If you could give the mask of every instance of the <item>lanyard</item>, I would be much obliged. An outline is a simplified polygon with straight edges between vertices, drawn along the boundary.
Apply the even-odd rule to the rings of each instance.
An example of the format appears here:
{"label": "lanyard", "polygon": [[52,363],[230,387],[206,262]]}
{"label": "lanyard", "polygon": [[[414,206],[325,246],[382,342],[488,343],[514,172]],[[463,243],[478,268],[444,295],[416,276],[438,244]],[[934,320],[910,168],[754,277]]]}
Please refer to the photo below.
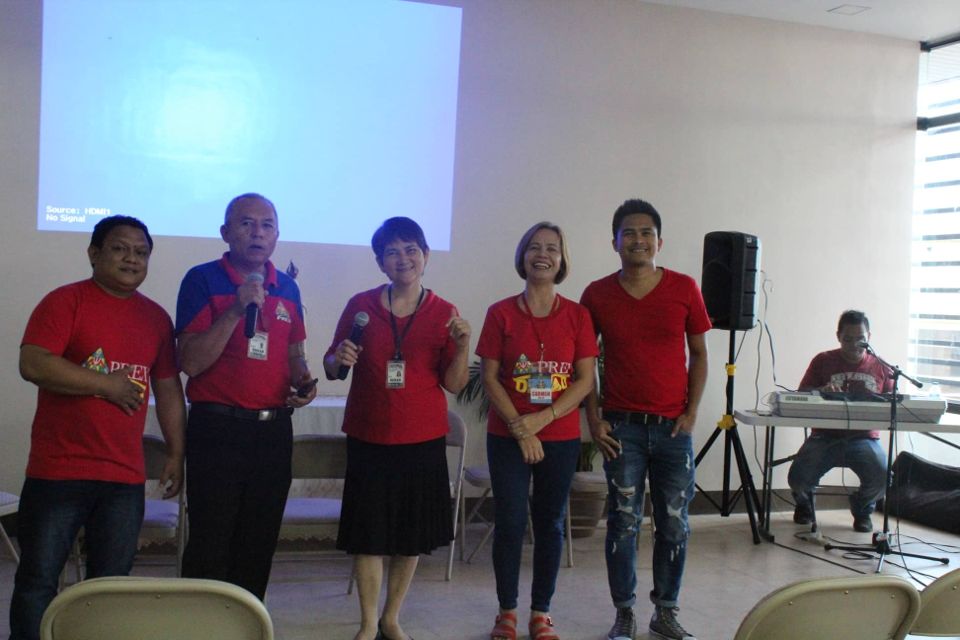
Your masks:
{"label": "lanyard", "polygon": [[425,294],[425,290],[421,284],[421,289],[417,304],[401,334],[398,331],[396,317],[393,313],[392,308],[392,284],[388,286],[388,304],[390,313],[391,327],[395,345],[394,360],[402,360],[401,343],[411,328],[415,316],[423,300]]}
{"label": "lanyard", "polygon": [[[544,358],[544,343],[539,331],[536,320],[532,313],[528,302],[526,298],[525,290],[521,295],[523,303],[522,308],[525,314],[529,317],[532,328],[538,343],[539,354],[537,368],[539,374]],[[555,311],[559,306],[560,297],[557,295],[553,304],[550,312],[547,317]]]}

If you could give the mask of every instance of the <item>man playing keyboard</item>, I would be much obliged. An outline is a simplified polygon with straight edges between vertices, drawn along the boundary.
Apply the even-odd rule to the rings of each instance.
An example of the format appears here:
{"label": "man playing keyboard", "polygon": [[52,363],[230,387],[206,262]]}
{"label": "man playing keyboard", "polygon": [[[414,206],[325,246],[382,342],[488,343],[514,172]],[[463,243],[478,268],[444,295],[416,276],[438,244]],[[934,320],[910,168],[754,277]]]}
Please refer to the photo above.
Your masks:
{"label": "man playing keyboard", "polygon": [[[886,481],[886,455],[879,443],[879,431],[813,429],[811,434],[800,448],[789,470],[788,480],[796,505],[793,518],[796,524],[811,524],[815,521],[813,490],[827,471],[836,467],[849,467],[859,478],[860,488],[849,496],[854,531],[870,533],[873,529],[871,517],[877,500],[883,495]],[[847,310],[840,315],[837,333],[840,348],[820,353],[813,358],[799,386],[800,391],[840,392],[853,401],[892,390],[893,382],[886,367],[865,349],[870,340],[869,321],[863,311]]]}

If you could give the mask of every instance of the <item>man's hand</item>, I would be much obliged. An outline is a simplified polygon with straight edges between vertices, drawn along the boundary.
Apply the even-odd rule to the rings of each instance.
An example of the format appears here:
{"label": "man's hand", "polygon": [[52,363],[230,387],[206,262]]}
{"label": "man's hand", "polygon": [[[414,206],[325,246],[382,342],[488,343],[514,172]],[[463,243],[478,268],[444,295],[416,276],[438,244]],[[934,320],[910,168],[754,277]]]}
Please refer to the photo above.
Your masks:
{"label": "man's hand", "polygon": [[688,410],[676,418],[674,427],[671,433],[671,437],[675,437],[681,431],[687,434],[692,434],[694,429],[697,415],[696,412],[688,409]]}
{"label": "man's hand", "polygon": [[234,309],[236,313],[242,316],[246,311],[247,306],[252,303],[256,304],[261,310],[265,300],[265,293],[262,279],[253,278],[247,280],[237,288]]}
{"label": "man's hand", "polygon": [[287,397],[286,402],[287,406],[295,408],[299,408],[307,405],[316,397],[317,391],[316,379],[307,371],[294,386],[293,384],[294,391]]}
{"label": "man's hand", "polygon": [[591,436],[594,442],[598,447],[605,460],[612,460],[618,457],[622,451],[622,446],[618,440],[611,435],[612,428],[609,422],[601,419],[596,421],[590,425]]}
{"label": "man's hand", "polygon": [[184,474],[184,461],[182,456],[172,456],[168,455],[162,472],[159,479],[160,486],[164,488],[163,498],[167,499],[177,495],[181,491]]}
{"label": "man's hand", "polygon": [[131,367],[126,366],[103,377],[101,385],[102,389],[99,395],[118,406],[128,415],[133,415],[139,408],[144,400],[144,386],[130,379]]}
{"label": "man's hand", "polygon": [[545,456],[541,441],[535,436],[529,436],[518,441],[520,447],[524,462],[528,464],[536,464],[543,460]]}

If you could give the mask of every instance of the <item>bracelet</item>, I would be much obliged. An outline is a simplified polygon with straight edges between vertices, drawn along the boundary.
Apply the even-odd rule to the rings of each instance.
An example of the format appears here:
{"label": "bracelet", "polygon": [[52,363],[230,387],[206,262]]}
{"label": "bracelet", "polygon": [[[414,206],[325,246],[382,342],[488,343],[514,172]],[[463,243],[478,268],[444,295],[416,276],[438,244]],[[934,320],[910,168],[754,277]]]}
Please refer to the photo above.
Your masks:
{"label": "bracelet", "polygon": [[550,407],[553,420],[556,420],[558,416],[553,405],[551,403]]}

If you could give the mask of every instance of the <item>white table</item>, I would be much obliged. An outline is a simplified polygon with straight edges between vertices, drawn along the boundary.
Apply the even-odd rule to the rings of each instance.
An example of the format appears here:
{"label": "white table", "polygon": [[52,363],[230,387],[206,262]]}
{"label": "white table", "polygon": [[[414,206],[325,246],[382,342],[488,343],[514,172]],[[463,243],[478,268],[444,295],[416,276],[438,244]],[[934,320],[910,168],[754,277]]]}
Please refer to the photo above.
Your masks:
{"label": "white table", "polygon": [[[763,464],[762,517],[761,536],[768,541],[773,541],[773,537],[770,533],[770,518],[772,494],[772,478],[774,462],[775,427],[789,427],[831,429],[858,431],[890,431],[890,421],[873,421],[837,419],[818,419],[795,417],[786,417],[749,410],[735,412],[735,419],[739,423],[766,427]],[[898,422],[896,431],[905,431],[927,433],[951,433],[960,434],[960,414],[945,413],[939,423]],[[951,446],[957,447],[956,444],[937,438]]]}

